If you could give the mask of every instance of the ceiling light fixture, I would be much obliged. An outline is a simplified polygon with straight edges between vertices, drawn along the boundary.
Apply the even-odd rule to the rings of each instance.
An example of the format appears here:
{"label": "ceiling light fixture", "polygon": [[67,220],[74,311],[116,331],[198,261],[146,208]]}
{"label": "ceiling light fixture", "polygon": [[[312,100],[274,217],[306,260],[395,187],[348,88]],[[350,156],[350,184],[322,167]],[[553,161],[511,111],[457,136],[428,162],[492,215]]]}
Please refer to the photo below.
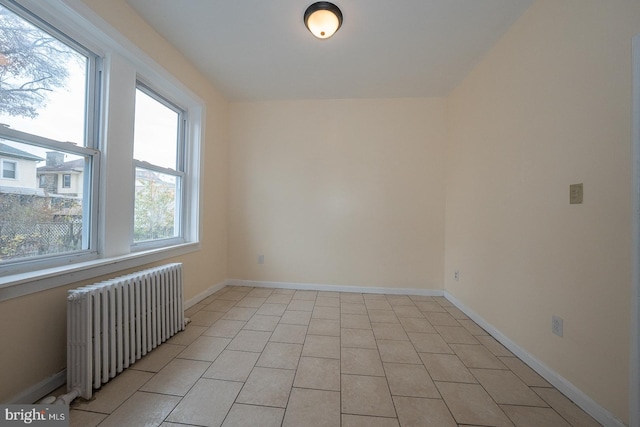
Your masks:
{"label": "ceiling light fixture", "polygon": [[342,13],[338,7],[332,3],[324,1],[320,1],[309,6],[305,12],[304,17],[304,22],[306,26],[313,35],[320,39],[325,39],[329,38],[341,27],[343,19]]}

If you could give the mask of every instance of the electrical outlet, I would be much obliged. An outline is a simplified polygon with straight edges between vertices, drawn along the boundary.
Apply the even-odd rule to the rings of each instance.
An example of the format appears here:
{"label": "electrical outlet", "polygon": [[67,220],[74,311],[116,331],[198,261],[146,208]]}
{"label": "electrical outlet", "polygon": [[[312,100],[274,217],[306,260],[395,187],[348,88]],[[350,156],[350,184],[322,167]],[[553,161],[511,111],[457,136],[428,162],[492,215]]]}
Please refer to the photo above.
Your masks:
{"label": "electrical outlet", "polygon": [[260,264],[264,264],[264,255],[258,255],[257,260],[259,265]]}
{"label": "electrical outlet", "polygon": [[557,316],[553,315],[552,316],[552,332],[557,335],[561,337],[563,337],[563,319]]}
{"label": "electrical outlet", "polygon": [[574,184],[570,185],[570,204],[582,204],[583,202],[583,183],[578,183],[580,184]]}
{"label": "electrical outlet", "polygon": [[455,270],[454,273],[454,279],[457,283],[460,279],[460,272],[459,270]]}

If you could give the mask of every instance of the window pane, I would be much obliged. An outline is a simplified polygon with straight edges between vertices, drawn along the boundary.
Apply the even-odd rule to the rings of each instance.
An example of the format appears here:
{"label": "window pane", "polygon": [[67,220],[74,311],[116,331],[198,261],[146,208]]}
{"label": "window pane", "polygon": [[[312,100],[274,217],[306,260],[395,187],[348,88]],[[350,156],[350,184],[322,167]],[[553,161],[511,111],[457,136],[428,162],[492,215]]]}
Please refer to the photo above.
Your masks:
{"label": "window pane", "polygon": [[87,57],[0,5],[0,122],[14,129],[55,140],[72,142],[78,145],[85,146],[86,87],[88,58]]}
{"label": "window pane", "polygon": [[[19,173],[16,179],[11,181],[0,179],[0,261],[37,256],[70,253],[88,248],[88,239],[84,231],[83,222],[89,221],[84,205],[84,175],[90,172],[90,157],[46,149],[22,143],[0,139],[0,151],[13,157]],[[70,178],[68,189],[63,187],[63,177],[66,173]]]}
{"label": "window pane", "polygon": [[134,227],[134,241],[138,242],[179,236],[177,209],[179,186],[179,177],[136,167],[135,200]]}
{"label": "window pane", "polygon": [[3,160],[2,165],[2,178],[9,179],[15,179],[16,177],[16,163],[14,162]]}
{"label": "window pane", "polygon": [[136,93],[134,146],[134,159],[144,161],[154,165],[177,170],[177,157],[179,113],[139,89]]}

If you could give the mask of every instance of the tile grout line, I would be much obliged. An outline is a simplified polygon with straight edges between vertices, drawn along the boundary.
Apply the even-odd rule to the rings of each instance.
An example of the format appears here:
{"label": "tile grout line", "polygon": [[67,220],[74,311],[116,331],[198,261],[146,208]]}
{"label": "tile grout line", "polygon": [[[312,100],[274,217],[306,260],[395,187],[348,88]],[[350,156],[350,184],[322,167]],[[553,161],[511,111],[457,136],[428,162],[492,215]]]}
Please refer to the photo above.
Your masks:
{"label": "tile grout line", "polygon": [[[383,360],[379,350],[378,341],[375,337],[375,332],[373,332],[374,335],[374,340],[376,344],[376,349],[378,353],[379,358],[380,358],[384,374],[385,381],[389,394],[396,418],[395,418],[400,425],[400,419],[397,407],[396,408],[396,403],[391,392],[386,373]],[[370,324],[372,323],[369,314],[369,310],[370,309],[366,308],[366,302],[365,305],[365,309],[369,318]],[[372,327],[372,332],[373,330],[373,324]],[[385,299],[386,301],[386,296]]]}

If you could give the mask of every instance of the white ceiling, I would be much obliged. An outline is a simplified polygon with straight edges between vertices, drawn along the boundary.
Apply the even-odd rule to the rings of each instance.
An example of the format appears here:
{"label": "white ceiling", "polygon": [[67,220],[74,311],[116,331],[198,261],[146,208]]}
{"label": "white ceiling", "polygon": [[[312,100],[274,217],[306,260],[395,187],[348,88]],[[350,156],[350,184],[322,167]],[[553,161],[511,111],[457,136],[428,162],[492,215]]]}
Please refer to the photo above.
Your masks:
{"label": "white ceiling", "polygon": [[447,95],[471,70],[478,61],[527,8],[534,0],[334,0],[345,16],[341,29],[329,40],[317,40],[304,26],[303,13],[314,0],[128,0],[129,4],[152,26],[197,66],[229,100],[313,99],[346,98],[430,97]]}

